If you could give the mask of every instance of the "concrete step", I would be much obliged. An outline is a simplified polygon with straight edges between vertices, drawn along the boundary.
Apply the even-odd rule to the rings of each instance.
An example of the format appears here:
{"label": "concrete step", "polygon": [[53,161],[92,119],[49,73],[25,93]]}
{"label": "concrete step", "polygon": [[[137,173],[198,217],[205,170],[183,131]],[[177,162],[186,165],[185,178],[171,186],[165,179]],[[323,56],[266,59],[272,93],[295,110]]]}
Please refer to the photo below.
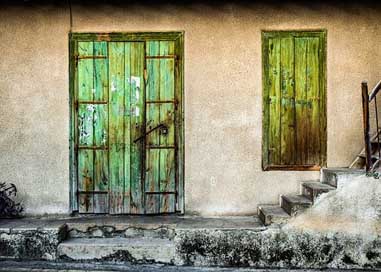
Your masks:
{"label": "concrete step", "polygon": [[308,198],[302,195],[282,195],[281,198],[281,206],[289,215],[294,216],[295,216],[311,206],[312,205],[312,201]]}
{"label": "concrete step", "polygon": [[302,185],[302,195],[306,196],[309,199],[314,203],[317,197],[323,193],[326,193],[332,190],[336,189],[336,188],[330,185],[322,183],[318,181],[312,181],[308,182],[303,182]]}
{"label": "concrete step", "polygon": [[289,216],[279,205],[259,205],[258,208],[258,215],[260,219],[265,226],[269,225],[273,223],[280,224],[286,223],[290,218],[290,214]]}
{"label": "concrete step", "polygon": [[360,176],[365,175],[365,170],[361,169],[343,168],[322,168],[321,171],[321,182],[332,186],[338,188],[340,188],[345,185],[346,181],[352,178]]}
{"label": "concrete step", "polygon": [[133,263],[157,263],[174,264],[175,248],[174,240],[155,238],[126,238],[116,237],[114,238],[75,238],[65,241],[58,245],[57,252],[58,258],[62,260],[73,261],[91,261]]}

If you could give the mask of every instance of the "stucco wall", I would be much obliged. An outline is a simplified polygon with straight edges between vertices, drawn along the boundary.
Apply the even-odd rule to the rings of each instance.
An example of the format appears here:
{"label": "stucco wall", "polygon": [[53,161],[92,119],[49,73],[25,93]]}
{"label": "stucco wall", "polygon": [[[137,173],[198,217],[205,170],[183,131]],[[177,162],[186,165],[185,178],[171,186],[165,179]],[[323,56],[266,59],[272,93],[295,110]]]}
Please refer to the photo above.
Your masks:
{"label": "stucco wall", "polygon": [[[362,147],[362,134],[360,88],[361,80],[368,79],[372,85],[380,79],[381,31],[378,25],[381,11],[363,7],[328,6],[324,5],[306,7],[290,4],[272,6],[227,4],[215,6],[196,4],[178,7],[172,5],[142,6],[99,6],[87,7],[73,5],[73,32],[144,31],[185,30],[185,135],[186,139],[185,172],[185,184],[186,212],[206,214],[255,214],[257,203],[276,203],[279,194],[296,192],[300,181],[318,178],[319,172],[261,171],[262,105],[261,30],[267,29],[282,30],[328,29],[327,89],[328,141],[328,166],[347,166]],[[68,149],[69,121],[68,52],[69,10],[65,5],[60,7],[46,5],[26,8],[22,6],[3,6],[0,10],[0,129],[0,181],[14,182],[18,187],[28,213],[67,213],[69,208],[69,153]]]}

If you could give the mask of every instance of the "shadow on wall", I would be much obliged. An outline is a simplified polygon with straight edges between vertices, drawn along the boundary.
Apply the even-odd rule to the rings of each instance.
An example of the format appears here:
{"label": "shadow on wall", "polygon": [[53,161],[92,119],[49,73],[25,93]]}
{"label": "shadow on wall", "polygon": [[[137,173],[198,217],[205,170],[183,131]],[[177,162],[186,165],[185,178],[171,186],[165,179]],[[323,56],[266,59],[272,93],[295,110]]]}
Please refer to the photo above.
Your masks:
{"label": "shadow on wall", "polygon": [[17,203],[14,199],[16,197],[17,193],[17,189],[15,185],[14,184],[0,183],[0,218],[12,218],[21,217],[22,213],[24,209],[21,203]]}

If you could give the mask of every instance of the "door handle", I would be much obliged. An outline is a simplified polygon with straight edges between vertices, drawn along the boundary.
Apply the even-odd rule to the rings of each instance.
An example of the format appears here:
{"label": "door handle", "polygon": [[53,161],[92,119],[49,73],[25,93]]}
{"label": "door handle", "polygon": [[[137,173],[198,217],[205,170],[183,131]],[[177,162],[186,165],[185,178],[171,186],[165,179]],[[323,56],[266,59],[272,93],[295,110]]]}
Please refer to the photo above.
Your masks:
{"label": "door handle", "polygon": [[133,141],[135,143],[141,140],[147,136],[149,134],[156,130],[161,128],[166,129],[167,129],[167,126],[164,124],[160,124],[155,127],[151,129],[144,134],[140,136]]}

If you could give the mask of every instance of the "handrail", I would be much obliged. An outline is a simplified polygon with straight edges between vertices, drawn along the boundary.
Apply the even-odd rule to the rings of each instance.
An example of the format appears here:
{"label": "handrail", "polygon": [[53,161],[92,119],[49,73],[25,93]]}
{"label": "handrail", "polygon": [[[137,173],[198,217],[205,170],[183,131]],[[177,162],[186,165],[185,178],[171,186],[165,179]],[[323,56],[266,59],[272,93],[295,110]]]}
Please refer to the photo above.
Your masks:
{"label": "handrail", "polygon": [[[376,165],[380,165],[381,153],[380,130],[378,114],[377,99],[377,95],[381,89],[381,79],[372,90],[370,96],[368,90],[368,85],[366,81],[361,82],[362,101],[363,111],[364,140],[365,148],[365,164],[367,173],[371,171],[375,170]],[[376,130],[376,134],[374,138],[377,138],[378,150],[378,156],[377,160],[373,162],[372,159],[373,152],[370,134],[370,117],[369,108],[370,104],[374,99],[375,116]]]}
{"label": "handrail", "polygon": [[376,96],[381,89],[381,79],[372,90],[369,96],[369,102],[371,102]]}
{"label": "handrail", "polygon": [[371,167],[371,147],[369,131],[370,131],[369,110],[369,99],[368,88],[367,81],[366,83],[365,81],[361,83],[362,95],[363,116],[364,135],[365,151],[365,158],[366,172],[370,172],[369,171]]}

